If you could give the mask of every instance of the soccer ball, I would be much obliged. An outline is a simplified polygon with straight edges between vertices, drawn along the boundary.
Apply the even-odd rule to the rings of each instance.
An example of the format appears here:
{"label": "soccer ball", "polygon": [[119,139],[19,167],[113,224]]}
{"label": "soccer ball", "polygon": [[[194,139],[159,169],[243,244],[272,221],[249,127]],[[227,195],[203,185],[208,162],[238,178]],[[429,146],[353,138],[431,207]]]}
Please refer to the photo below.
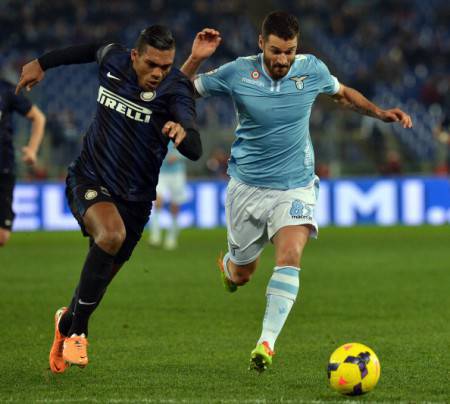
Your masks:
{"label": "soccer ball", "polygon": [[337,348],[330,356],[328,367],[328,378],[331,387],[340,393],[347,395],[360,395],[371,391],[376,385],[380,376],[380,362],[374,351],[365,345],[358,343],[348,343]]}

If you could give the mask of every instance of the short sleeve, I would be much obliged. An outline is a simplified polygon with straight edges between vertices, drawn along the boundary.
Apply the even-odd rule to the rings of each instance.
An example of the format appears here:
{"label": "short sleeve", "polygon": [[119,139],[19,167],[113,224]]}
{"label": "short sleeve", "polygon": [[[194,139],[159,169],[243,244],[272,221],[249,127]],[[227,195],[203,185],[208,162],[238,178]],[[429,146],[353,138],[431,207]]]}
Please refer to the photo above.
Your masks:
{"label": "short sleeve", "polygon": [[232,82],[236,68],[236,60],[223,65],[218,68],[203,74],[198,75],[194,81],[195,88],[200,95],[205,97],[213,95],[230,95],[232,88]]}
{"label": "short sleeve", "polygon": [[191,82],[186,78],[177,82],[176,90],[171,97],[170,102],[169,111],[174,121],[180,123],[184,129],[196,129],[196,115],[194,95],[193,88]]}
{"label": "short sleeve", "polygon": [[319,76],[320,84],[320,92],[325,94],[332,95],[336,94],[339,90],[340,85],[338,80],[335,76],[331,75],[327,66],[319,59],[317,59],[317,68]]}
{"label": "short sleeve", "polygon": [[30,111],[32,107],[32,103],[24,96],[20,93],[17,95],[15,94],[13,89],[11,89],[10,96],[10,100],[11,110],[19,113],[20,114],[25,116]]}

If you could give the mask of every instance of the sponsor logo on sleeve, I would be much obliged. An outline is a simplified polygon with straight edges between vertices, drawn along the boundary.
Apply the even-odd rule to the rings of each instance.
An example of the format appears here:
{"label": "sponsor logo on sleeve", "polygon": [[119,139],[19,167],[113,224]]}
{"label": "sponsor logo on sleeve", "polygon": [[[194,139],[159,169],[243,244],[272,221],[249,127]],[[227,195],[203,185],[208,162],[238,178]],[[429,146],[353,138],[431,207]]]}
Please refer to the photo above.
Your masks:
{"label": "sponsor logo on sleeve", "polygon": [[251,72],[251,76],[254,80],[258,80],[260,78],[260,74],[259,71],[255,70]]}

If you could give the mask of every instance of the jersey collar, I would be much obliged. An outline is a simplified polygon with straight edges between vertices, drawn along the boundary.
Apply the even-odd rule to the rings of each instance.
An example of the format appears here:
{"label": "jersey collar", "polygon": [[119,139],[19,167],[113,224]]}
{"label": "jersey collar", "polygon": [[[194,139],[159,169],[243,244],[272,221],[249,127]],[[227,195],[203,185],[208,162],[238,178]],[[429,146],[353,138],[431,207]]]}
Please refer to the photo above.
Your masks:
{"label": "jersey collar", "polygon": [[261,65],[261,68],[263,73],[266,77],[268,79],[272,82],[282,82],[288,79],[294,67],[294,65],[296,61],[296,59],[295,59],[286,75],[282,78],[278,80],[274,80],[269,74],[266,70],[264,63],[264,57],[263,59],[264,53],[261,53],[257,56],[259,56],[259,61]]}

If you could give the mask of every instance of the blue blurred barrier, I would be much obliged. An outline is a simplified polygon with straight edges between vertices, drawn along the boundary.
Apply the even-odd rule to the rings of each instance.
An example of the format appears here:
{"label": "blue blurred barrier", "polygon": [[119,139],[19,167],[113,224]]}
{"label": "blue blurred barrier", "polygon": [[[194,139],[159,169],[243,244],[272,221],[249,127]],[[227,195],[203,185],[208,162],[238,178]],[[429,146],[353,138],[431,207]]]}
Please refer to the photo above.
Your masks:
{"label": "blue blurred barrier", "polygon": [[[351,226],[361,224],[392,225],[398,224],[411,225],[429,224],[436,225],[450,223],[450,182],[448,178],[416,177],[396,179],[381,178],[325,180],[321,182],[319,200],[315,213],[319,226]],[[18,183],[14,192],[14,210],[17,214],[13,230],[67,230],[78,229],[78,225],[71,215],[65,199],[63,183]],[[178,220],[181,227],[211,228],[225,225],[225,208],[226,181],[191,181],[188,186],[188,200],[182,207]],[[161,223],[164,228],[170,223],[170,216],[166,208],[161,214]]]}

